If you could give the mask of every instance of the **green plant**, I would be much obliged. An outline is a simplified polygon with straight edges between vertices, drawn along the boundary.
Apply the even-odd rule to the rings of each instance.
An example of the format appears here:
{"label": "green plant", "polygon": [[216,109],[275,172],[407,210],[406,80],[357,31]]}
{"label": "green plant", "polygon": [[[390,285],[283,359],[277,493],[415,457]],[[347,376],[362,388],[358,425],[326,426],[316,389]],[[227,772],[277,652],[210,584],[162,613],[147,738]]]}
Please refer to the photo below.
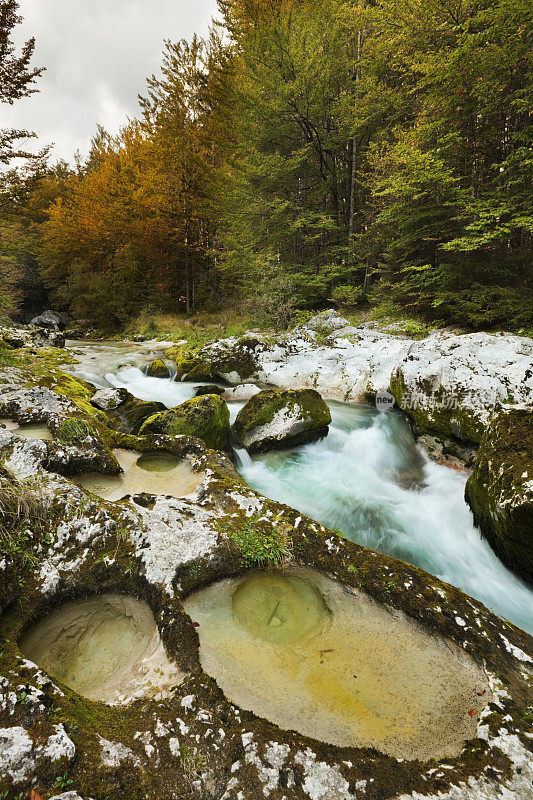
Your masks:
{"label": "green plant", "polygon": [[60,789],[66,789],[73,784],[73,780],[68,777],[68,772],[65,772],[63,775],[57,776],[54,784],[55,788]]}
{"label": "green plant", "polygon": [[207,764],[205,756],[200,753],[195,749],[182,745],[181,744],[180,751],[181,763],[186,776],[191,781],[196,779],[205,771]]}
{"label": "green plant", "polygon": [[17,561],[22,569],[35,563],[36,557],[33,551],[35,536],[28,526],[31,521],[33,527],[40,524],[46,517],[48,503],[42,496],[30,492],[25,485],[17,482],[10,476],[8,472],[0,468],[0,549]]}
{"label": "green plant", "polygon": [[236,530],[230,531],[230,536],[241,551],[247,566],[266,566],[280,564],[290,554],[290,541],[286,533],[268,523],[269,527],[266,529],[253,517]]}
{"label": "green plant", "polygon": [[341,309],[352,309],[358,307],[367,298],[364,289],[360,286],[355,286],[343,284],[333,288],[331,300]]}
{"label": "green plant", "polygon": [[73,418],[69,418],[63,422],[59,429],[58,436],[61,443],[65,445],[81,444],[86,438],[92,434],[92,428],[83,420]]}

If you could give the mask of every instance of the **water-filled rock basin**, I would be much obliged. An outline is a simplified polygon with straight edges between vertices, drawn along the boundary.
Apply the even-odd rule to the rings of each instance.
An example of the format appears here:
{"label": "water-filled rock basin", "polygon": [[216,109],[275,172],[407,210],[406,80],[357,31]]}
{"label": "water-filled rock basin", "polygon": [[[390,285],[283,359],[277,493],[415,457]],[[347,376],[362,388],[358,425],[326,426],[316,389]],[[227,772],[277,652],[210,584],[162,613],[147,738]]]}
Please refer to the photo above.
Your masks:
{"label": "water-filled rock basin", "polygon": [[337,746],[372,747],[399,758],[416,759],[438,758],[458,754],[464,741],[475,735],[477,714],[490,698],[484,672],[453,642],[439,638],[401,613],[380,606],[363,593],[348,589],[318,572],[296,569],[283,573],[259,573],[243,579],[218,582],[190,596],[183,606],[198,628],[202,667],[215,679],[230,701],[280,726]]}
{"label": "water-filled rock basin", "polygon": [[178,667],[167,658],[151,608],[146,603],[130,596],[107,594],[64,604],[52,613],[38,620],[24,635],[18,645],[24,656],[35,663],[50,675],[89,699],[107,702],[122,702],[138,697],[163,695],[171,688],[181,683],[183,676]]}
{"label": "water-filled rock basin", "polygon": [[188,459],[178,459],[170,454],[162,453],[140,455],[136,452],[120,449],[116,449],[114,453],[123,471],[120,475],[112,476],[95,473],[87,473],[76,476],[73,479],[77,485],[107,500],[116,501],[128,495],[134,495],[142,492],[182,497],[192,493],[205,477],[203,473],[194,472],[191,463]]}
{"label": "water-filled rock basin", "polygon": [[53,436],[46,426],[41,424],[29,424],[19,425],[18,423],[7,420],[1,420],[7,430],[19,436],[49,441],[53,440]]}

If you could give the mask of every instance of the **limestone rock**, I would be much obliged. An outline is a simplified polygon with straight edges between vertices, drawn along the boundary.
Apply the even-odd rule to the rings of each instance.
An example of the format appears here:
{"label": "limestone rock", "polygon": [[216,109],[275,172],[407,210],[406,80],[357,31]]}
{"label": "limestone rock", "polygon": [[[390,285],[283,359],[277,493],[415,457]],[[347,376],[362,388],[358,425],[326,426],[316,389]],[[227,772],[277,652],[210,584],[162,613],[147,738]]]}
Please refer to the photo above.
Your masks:
{"label": "limestone rock", "polygon": [[473,511],[475,522],[500,558],[518,574],[533,583],[533,411],[528,408],[518,408],[500,412],[492,421],[482,439],[473,473],[466,484],[466,499]]}
{"label": "limestone rock", "polygon": [[107,411],[109,426],[118,432],[138,434],[145,420],[153,415],[166,410],[166,406],[160,402],[154,401],[143,401],[135,397],[125,390],[119,389],[120,392],[126,391],[126,399],[119,405],[115,408]]}
{"label": "limestone rock", "polygon": [[287,448],[316,440],[326,435],[331,421],[331,415],[328,407],[317,391],[308,389],[290,391],[266,390],[254,395],[239,412],[232,431],[235,443],[253,453]]}
{"label": "limestone rock", "polygon": [[69,315],[63,312],[58,312],[50,310],[47,310],[42,313],[31,320],[30,324],[37,327],[48,328],[55,330],[64,330],[67,326],[69,322]]}
{"label": "limestone rock", "polygon": [[340,316],[335,309],[329,309],[316,315],[301,325],[294,329],[294,333],[317,333],[320,335],[329,335],[338,330],[346,327],[350,325],[348,320]]}
{"label": "limestone rock", "polygon": [[493,416],[502,408],[515,404],[533,405],[533,341],[527,337],[481,333],[462,335],[440,332],[414,343],[391,375],[391,390],[399,404],[421,429],[433,431],[471,443],[478,443]]}
{"label": "limestone rock", "polygon": [[170,378],[170,372],[168,366],[160,359],[155,359],[150,363],[146,369],[146,375],[150,377],[163,378]]}
{"label": "limestone rock", "polygon": [[219,396],[211,394],[193,398],[172,409],[163,411],[148,418],[143,424],[140,430],[140,435],[145,435],[151,433],[197,437],[203,440],[208,447],[221,450],[227,450],[229,446],[229,411],[227,406]]}
{"label": "limestone rock", "polygon": [[115,410],[127,400],[128,396],[131,396],[127,390],[122,388],[114,389],[111,388],[98,390],[91,399],[91,404],[100,409],[106,411]]}

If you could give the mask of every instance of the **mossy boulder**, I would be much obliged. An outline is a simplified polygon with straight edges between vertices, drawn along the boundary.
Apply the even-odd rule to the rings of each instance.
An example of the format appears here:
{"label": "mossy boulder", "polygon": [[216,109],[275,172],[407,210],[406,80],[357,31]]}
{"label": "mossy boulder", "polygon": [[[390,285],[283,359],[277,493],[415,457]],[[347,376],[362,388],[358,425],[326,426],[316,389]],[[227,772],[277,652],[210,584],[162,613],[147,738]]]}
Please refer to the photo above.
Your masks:
{"label": "mossy boulder", "polygon": [[265,452],[278,449],[283,449],[314,441],[327,435],[331,418],[330,409],[317,391],[309,389],[302,390],[264,390],[253,396],[240,411],[233,427],[233,438],[235,443],[253,453]]}
{"label": "mossy boulder", "polygon": [[211,373],[210,363],[205,357],[201,355],[198,348],[191,348],[186,345],[177,345],[166,351],[165,356],[176,364],[176,373],[175,380],[180,381],[184,380],[191,381],[208,381],[214,377]]}
{"label": "mossy boulder", "polygon": [[150,363],[146,369],[146,375],[150,377],[163,378],[170,378],[170,371],[167,365],[160,359],[155,359]]}
{"label": "mossy boulder", "polygon": [[205,395],[213,394],[221,396],[224,395],[226,390],[222,387],[214,384],[208,384],[196,387],[195,392],[195,397],[199,397]]}
{"label": "mossy boulder", "polygon": [[494,550],[507,565],[522,577],[533,583],[533,411],[525,408],[517,408],[512,410],[501,412],[493,419],[481,442],[473,473],[467,482],[465,496],[473,512],[475,522]]}
{"label": "mossy boulder", "polygon": [[107,411],[108,425],[115,430],[121,433],[129,433],[138,434],[144,422],[150,417],[166,410],[166,406],[160,402],[154,401],[144,401],[139,399],[128,393],[126,400],[120,404],[117,408]]}
{"label": "mossy boulder", "polygon": [[229,416],[229,409],[223,400],[217,395],[205,395],[200,397],[193,398],[172,409],[163,411],[148,418],[143,424],[140,430],[140,435],[155,434],[193,436],[202,439],[208,447],[220,450],[227,450],[229,446],[229,435],[230,431]]}

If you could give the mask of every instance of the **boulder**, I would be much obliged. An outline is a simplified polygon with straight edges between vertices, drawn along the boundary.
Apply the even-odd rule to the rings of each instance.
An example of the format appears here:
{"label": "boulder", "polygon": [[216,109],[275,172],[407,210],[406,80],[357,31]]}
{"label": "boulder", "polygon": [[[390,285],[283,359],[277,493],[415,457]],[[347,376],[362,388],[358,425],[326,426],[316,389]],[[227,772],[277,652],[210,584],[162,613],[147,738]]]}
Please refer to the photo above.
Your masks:
{"label": "boulder", "polygon": [[467,483],[465,495],[474,515],[474,520],[494,550],[507,565],[522,577],[533,583],[533,411],[527,407],[500,412],[492,421],[482,439],[473,472]]}
{"label": "boulder", "polygon": [[46,310],[41,314],[35,317],[30,321],[30,325],[57,330],[64,330],[67,326],[69,322],[69,315],[63,312],[58,312],[50,310]]}
{"label": "boulder", "polygon": [[[126,399],[119,405],[116,408],[107,410],[107,415],[109,422],[109,426],[121,433],[129,433],[138,434],[144,422],[150,417],[166,410],[166,406],[160,402],[154,401],[144,401],[137,398],[132,395],[126,390]],[[119,389],[120,393],[125,390]]]}
{"label": "boulder", "polygon": [[239,412],[232,431],[234,442],[252,453],[264,452],[288,448],[317,440],[327,435],[331,418],[330,409],[317,391],[310,389],[301,390],[265,390],[254,395]]}
{"label": "boulder", "polygon": [[338,314],[335,309],[329,309],[316,315],[301,325],[294,329],[294,333],[311,334],[317,334],[321,336],[331,335],[335,331],[344,328],[350,325],[349,321]]}
{"label": "boulder", "polygon": [[163,378],[170,378],[170,371],[167,365],[160,359],[154,359],[148,366],[145,371],[145,374],[150,377]]}
{"label": "boulder", "polygon": [[115,410],[127,400],[128,396],[132,397],[127,390],[123,388],[110,388],[97,391],[91,399],[91,404],[104,411]]}
{"label": "boulder", "polygon": [[407,353],[392,373],[390,387],[398,404],[413,420],[420,429],[475,444],[479,443],[491,419],[500,409],[515,404],[533,405],[533,341],[529,338],[505,334],[474,333],[460,336],[440,331],[423,340],[412,343]]}
{"label": "boulder", "polygon": [[195,397],[199,397],[205,395],[213,394],[222,396],[226,393],[224,388],[214,384],[208,384],[206,385],[202,385],[195,388]]}
{"label": "boulder", "polygon": [[229,435],[230,431],[229,416],[229,410],[226,404],[218,395],[211,394],[193,398],[172,409],[159,412],[148,418],[143,424],[140,430],[140,435],[155,434],[190,436],[202,439],[208,447],[226,451],[229,447]]}

